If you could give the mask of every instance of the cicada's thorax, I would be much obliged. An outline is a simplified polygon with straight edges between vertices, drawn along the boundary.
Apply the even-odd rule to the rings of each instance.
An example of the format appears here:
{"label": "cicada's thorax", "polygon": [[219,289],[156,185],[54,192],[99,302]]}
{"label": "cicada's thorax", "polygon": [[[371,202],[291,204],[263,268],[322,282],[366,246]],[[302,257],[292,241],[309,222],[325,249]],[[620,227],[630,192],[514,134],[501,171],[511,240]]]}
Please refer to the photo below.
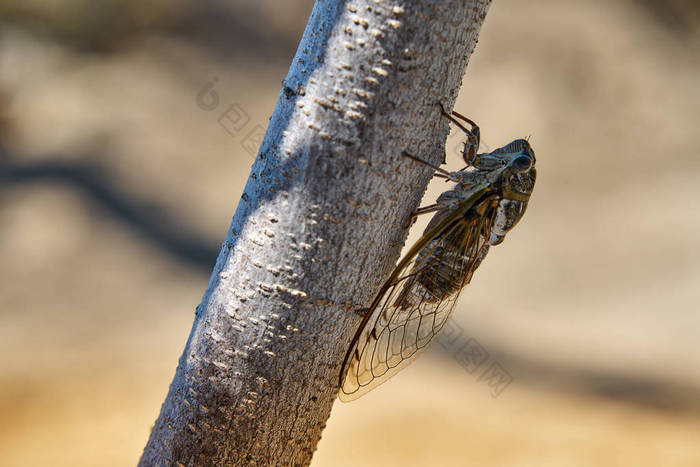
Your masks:
{"label": "cicada's thorax", "polygon": [[[470,183],[486,181],[496,188],[499,200],[488,241],[489,245],[496,245],[502,242],[507,232],[511,230],[524,215],[531,194],[533,190],[536,178],[535,159],[534,153],[528,141],[523,139],[518,139],[490,153],[478,155],[475,162],[477,169],[465,174],[464,180]],[[527,156],[531,162],[529,167],[520,167],[512,163],[522,155]]]}

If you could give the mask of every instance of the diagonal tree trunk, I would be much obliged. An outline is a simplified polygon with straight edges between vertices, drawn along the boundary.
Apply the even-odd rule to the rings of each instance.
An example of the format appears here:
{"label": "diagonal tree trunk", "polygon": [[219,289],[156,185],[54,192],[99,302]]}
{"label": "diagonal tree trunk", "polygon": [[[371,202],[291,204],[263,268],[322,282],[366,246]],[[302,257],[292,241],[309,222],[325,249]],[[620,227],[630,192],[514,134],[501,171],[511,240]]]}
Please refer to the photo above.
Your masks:
{"label": "diagonal tree trunk", "polygon": [[139,465],[186,465],[309,464],[336,397],[340,365],[361,317],[355,310],[366,308],[398,258],[406,233],[403,227],[425,190],[433,171],[401,155],[404,149],[434,164],[442,162],[448,122],[440,116],[439,101],[451,108],[490,2],[486,0],[318,0],[283,86],[279,100],[196,317],[176,373]]}

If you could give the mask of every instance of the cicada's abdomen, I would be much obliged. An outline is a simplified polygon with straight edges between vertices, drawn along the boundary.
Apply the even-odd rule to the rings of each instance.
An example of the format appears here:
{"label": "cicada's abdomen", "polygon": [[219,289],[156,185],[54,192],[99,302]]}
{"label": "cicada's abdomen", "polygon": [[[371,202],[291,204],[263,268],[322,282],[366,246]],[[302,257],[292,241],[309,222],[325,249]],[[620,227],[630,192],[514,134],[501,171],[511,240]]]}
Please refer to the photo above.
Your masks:
{"label": "cicada's abdomen", "polygon": [[459,219],[451,226],[446,229],[444,234],[435,238],[427,247],[418,254],[411,274],[416,274],[405,282],[398,300],[402,308],[409,309],[418,305],[423,302],[436,303],[443,301],[450,296],[456,293],[469,282],[473,273],[487,254],[489,246],[486,242],[485,232],[479,230],[478,225],[463,219]]}

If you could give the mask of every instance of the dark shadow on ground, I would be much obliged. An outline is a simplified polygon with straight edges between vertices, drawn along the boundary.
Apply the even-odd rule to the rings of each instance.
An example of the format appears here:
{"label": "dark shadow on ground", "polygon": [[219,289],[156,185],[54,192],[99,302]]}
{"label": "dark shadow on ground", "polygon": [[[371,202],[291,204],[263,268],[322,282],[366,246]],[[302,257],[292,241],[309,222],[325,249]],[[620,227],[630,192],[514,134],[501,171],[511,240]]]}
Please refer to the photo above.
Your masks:
{"label": "dark shadow on ground", "polygon": [[38,185],[64,185],[80,192],[86,200],[94,204],[106,214],[122,224],[172,258],[204,273],[210,274],[218,253],[219,248],[194,227],[179,219],[165,209],[156,207],[148,200],[138,198],[121,188],[107,169],[78,162],[69,161],[59,156],[47,161],[32,163],[14,163],[0,160],[0,202],[7,193],[14,188],[31,184]]}
{"label": "dark shadow on ground", "polygon": [[583,367],[569,366],[523,357],[501,348],[495,343],[476,343],[473,338],[459,337],[452,339],[449,345],[436,346],[446,358],[454,358],[478,381],[488,384],[487,377],[490,368],[496,363],[511,379],[511,383],[545,387],[570,392],[594,395],[662,410],[700,412],[699,388],[695,384],[647,374],[623,373]]}

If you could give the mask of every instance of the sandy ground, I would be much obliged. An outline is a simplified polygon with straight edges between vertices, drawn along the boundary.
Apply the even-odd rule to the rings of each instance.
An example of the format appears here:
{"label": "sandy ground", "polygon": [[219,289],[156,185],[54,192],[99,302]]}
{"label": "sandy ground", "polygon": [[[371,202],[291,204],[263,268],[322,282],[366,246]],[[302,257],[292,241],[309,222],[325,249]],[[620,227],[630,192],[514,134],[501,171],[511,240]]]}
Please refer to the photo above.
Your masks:
{"label": "sandy ground", "polygon": [[[526,217],[505,243],[492,251],[457,307],[456,322],[514,376],[514,381],[498,398],[439,347],[375,392],[354,403],[335,406],[312,465],[700,466],[700,413],[695,395],[700,387],[700,349],[697,345],[700,261],[696,240],[700,227],[697,129],[700,125],[700,42],[695,31],[658,20],[638,2],[494,1],[455,107],[479,122],[487,148],[529,135],[537,153],[538,183]],[[136,463],[170,382],[211,267],[206,253],[218,251],[253,160],[243,147],[245,134],[228,134],[217,124],[217,112],[237,103],[250,115],[250,128],[267,123],[289,61],[284,53],[237,51],[229,57],[180,36],[146,33],[108,53],[81,50],[21,26],[0,27],[0,139],[6,150],[0,162],[35,167],[59,161],[67,168],[93,167],[115,198],[111,204],[73,178],[43,178],[0,188],[0,351],[0,465],[130,466]],[[216,111],[202,111],[195,100],[200,87],[215,77],[222,101]],[[292,45],[302,30],[275,17]],[[168,226],[168,235],[138,220],[142,214]],[[448,157],[456,168],[457,134],[448,141]],[[429,189],[426,204],[445,186],[439,182]]]}

